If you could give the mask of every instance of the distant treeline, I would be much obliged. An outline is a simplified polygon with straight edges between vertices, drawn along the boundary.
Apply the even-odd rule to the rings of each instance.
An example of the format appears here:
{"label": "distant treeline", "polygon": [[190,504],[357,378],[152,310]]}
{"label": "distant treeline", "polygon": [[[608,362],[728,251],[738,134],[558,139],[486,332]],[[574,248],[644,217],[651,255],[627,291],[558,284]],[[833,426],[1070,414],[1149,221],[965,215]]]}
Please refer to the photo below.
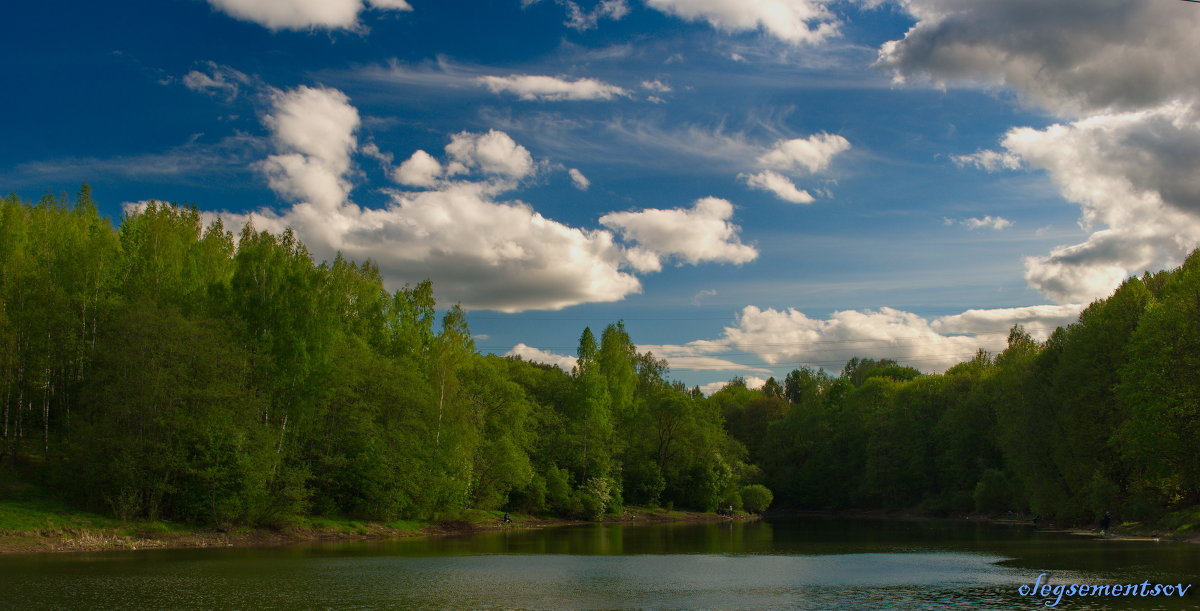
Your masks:
{"label": "distant treeline", "polygon": [[75,504],[120,516],[213,524],[278,524],[300,515],[332,515],[381,520],[434,517],[470,507],[596,518],[630,504],[712,509],[729,505],[757,509],[775,503],[801,508],[922,508],[929,511],[1026,511],[1083,522],[1106,510],[1144,518],[1200,501],[1200,275],[1200,255],[1193,255],[1181,269],[1131,280],[1041,345],[1016,327],[1005,351],[993,358],[986,354],[931,377],[890,361],[852,360],[839,377],[802,368],[755,391],[736,381],[708,398],[667,379],[666,362],[638,351],[621,323],[582,332],[574,371],[475,352],[463,310],[452,306],[439,317],[429,281],[388,293],[374,264],[336,260],[318,264],[291,232],[278,236],[245,227],[237,240],[217,222],[204,228],[198,210],[155,202],[121,220],[119,228],[99,216],[86,185],[72,201],[49,196],[34,204],[9,195],[0,206],[0,467],[59,493]]}
{"label": "distant treeline", "polygon": [[1090,304],[1075,323],[1057,330],[1041,344],[1018,326],[1010,332],[1007,348],[995,357],[984,353],[939,375],[924,375],[891,361],[851,360],[837,379],[813,370],[793,370],[781,385],[769,381],[761,394],[729,386],[709,399],[720,402],[730,431],[748,446],[750,459],[762,467],[768,484],[784,505],[809,508],[918,508],[931,513],[1028,511],[1074,523],[1091,523],[1107,510],[1123,519],[1154,520],[1167,511],[1200,505],[1200,251],[1195,251],[1179,269],[1129,279],[1109,297]]}

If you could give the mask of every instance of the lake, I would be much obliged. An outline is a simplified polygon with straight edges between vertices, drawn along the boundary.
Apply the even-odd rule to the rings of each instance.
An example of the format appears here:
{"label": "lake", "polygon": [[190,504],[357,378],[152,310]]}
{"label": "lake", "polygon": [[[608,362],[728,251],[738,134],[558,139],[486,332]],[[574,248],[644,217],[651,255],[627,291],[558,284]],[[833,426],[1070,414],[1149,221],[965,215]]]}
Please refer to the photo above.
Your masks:
{"label": "lake", "polygon": [[[19,609],[292,609],[315,608],[370,609],[709,609],[1046,609],[1045,598],[1018,594],[1045,572],[1053,584],[1189,584],[1200,581],[1200,546],[1161,542],[1105,540],[1060,533],[1034,531],[1031,527],[928,520],[879,520],[811,517],[757,522],[648,525],[597,525],[529,530],[492,531],[472,536],[399,541],[314,544],[281,548],[158,550],[130,552],[36,554],[0,556],[0,607]],[[1200,609],[1200,593],[1189,590],[1186,597],[1063,597],[1057,609]]]}

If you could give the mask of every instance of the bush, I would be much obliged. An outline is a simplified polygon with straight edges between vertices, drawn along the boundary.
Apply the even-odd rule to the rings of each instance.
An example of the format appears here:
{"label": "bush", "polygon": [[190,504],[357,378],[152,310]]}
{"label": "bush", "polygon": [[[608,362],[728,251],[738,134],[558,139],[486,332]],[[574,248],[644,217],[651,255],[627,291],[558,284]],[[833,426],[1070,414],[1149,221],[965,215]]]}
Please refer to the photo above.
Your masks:
{"label": "bush", "polygon": [[766,510],[770,505],[773,500],[773,494],[768,488],[760,484],[755,484],[742,487],[741,494],[744,508],[748,511],[754,513],[760,513]]}

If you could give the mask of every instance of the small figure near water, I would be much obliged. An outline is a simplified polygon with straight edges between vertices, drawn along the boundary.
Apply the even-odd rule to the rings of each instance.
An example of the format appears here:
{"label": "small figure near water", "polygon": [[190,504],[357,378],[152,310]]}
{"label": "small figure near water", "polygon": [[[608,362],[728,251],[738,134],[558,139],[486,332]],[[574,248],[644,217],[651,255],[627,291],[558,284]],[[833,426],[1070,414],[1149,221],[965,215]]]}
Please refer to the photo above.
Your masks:
{"label": "small figure near water", "polygon": [[503,516],[502,520],[504,524],[511,524],[512,520],[509,513],[505,512]]}
{"label": "small figure near water", "polygon": [[1104,537],[1111,524],[1111,517],[1110,513],[1106,511],[1100,521],[1101,537]]}

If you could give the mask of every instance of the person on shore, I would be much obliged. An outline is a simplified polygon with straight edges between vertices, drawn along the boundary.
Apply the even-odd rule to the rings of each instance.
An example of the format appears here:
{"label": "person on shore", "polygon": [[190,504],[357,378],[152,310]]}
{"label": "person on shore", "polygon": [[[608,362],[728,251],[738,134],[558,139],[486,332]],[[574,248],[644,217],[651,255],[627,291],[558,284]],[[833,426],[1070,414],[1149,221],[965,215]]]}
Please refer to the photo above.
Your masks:
{"label": "person on shore", "polygon": [[505,512],[503,517],[502,519],[504,524],[510,524],[513,522],[509,513]]}
{"label": "person on shore", "polygon": [[1111,517],[1110,513],[1106,511],[1100,521],[1101,536],[1104,537],[1111,524]]}

